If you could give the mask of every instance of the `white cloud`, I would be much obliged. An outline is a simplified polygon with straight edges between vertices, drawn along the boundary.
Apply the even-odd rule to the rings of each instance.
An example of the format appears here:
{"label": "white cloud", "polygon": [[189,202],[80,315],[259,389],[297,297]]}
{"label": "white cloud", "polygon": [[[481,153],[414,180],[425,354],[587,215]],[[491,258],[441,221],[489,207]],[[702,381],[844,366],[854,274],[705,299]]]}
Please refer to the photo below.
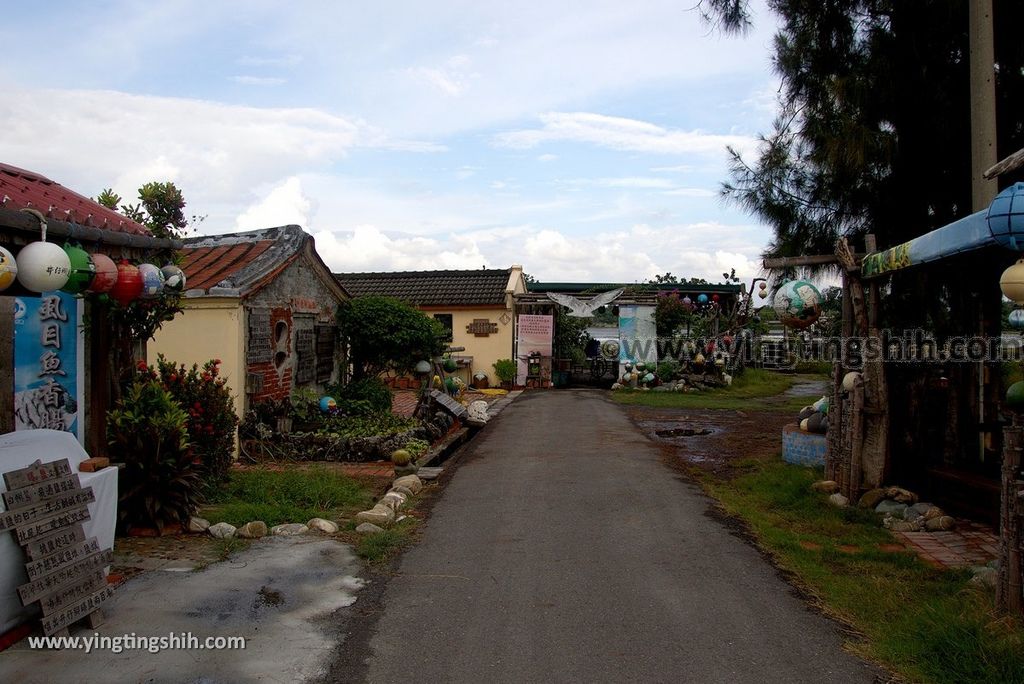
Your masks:
{"label": "white cloud", "polygon": [[671,190],[667,190],[664,195],[698,198],[716,197],[718,193],[712,190],[701,188],[686,187],[682,188],[675,188]]}
{"label": "white cloud", "polygon": [[236,219],[236,230],[248,230],[292,224],[303,226],[309,225],[313,206],[311,199],[304,194],[300,178],[290,177],[274,188],[258,202],[252,205]]}
{"label": "white cloud", "polygon": [[475,241],[461,242],[456,241],[446,242],[433,238],[418,236],[394,236],[386,234],[374,225],[362,225],[349,232],[322,231],[313,233],[318,253],[333,272],[343,272],[448,269],[476,269],[486,264],[487,260],[477,247]]}
{"label": "white cloud", "polygon": [[290,54],[279,56],[243,56],[236,59],[235,64],[242,66],[252,66],[259,67],[263,66],[280,67],[287,67],[296,66],[303,61],[302,55],[296,54]]}
{"label": "white cloud", "polygon": [[515,149],[530,149],[546,143],[557,142],[587,143],[615,150],[659,154],[686,155],[710,155],[723,154],[727,145],[748,152],[756,148],[756,139],[750,136],[708,133],[698,130],[689,131],[667,128],[635,119],[583,112],[551,112],[540,116],[542,128],[510,131],[495,135],[494,142],[497,146]]}
{"label": "white cloud", "polygon": [[536,160],[543,162],[549,162],[557,160],[559,158],[558,155],[546,153],[538,156]]}
{"label": "white cloud", "polygon": [[689,173],[694,171],[696,167],[692,165],[687,165],[682,165],[665,166],[653,167],[649,171],[664,173]]}
{"label": "white cloud", "polygon": [[238,75],[231,77],[232,81],[243,85],[266,86],[278,86],[287,83],[287,79],[278,77],[263,77],[248,75]]}

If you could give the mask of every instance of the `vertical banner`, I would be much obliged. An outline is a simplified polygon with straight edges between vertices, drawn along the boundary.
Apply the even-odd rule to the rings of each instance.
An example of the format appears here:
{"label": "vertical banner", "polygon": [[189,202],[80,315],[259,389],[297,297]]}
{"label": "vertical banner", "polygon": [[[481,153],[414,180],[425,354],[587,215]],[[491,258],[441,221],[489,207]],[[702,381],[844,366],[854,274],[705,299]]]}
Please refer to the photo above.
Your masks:
{"label": "vertical banner", "polygon": [[81,439],[79,419],[79,376],[81,353],[79,300],[64,292],[49,292],[39,298],[17,297],[14,304],[15,430],[38,429],[51,429],[71,432]]}
{"label": "vertical banner", "polygon": [[619,306],[619,362],[634,362],[639,361],[656,363],[658,361],[657,334],[654,316],[655,307],[649,306]]}
{"label": "vertical banner", "polygon": [[517,385],[525,385],[528,373],[528,357],[533,353],[538,353],[543,357],[550,358],[552,354],[553,320],[553,315],[534,315],[522,314],[518,317],[517,360]]}

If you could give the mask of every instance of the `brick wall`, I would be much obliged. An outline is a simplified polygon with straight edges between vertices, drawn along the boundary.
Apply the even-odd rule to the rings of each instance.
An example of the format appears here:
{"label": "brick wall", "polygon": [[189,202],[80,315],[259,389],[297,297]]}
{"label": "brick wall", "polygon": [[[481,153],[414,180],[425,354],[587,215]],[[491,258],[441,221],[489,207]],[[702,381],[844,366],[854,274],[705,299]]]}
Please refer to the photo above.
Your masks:
{"label": "brick wall", "polygon": [[[291,394],[294,357],[292,348],[293,320],[290,308],[282,307],[272,307],[270,315],[271,339],[273,350],[273,359],[269,362],[248,364],[247,372],[261,375],[263,380],[261,391],[252,395],[255,401],[287,399]],[[283,322],[288,328],[280,340],[276,334],[279,322]]]}
{"label": "brick wall", "polygon": [[789,463],[810,466],[823,466],[825,462],[826,441],[826,435],[804,432],[795,424],[784,425],[782,438],[783,444],[783,459]]}

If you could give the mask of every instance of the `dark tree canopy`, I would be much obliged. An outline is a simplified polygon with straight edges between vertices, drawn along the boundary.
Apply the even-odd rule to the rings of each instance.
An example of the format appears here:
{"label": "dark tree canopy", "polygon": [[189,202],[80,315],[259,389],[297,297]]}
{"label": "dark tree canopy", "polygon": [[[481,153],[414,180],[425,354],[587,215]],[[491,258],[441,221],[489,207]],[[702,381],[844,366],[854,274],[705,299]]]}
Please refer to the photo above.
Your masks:
{"label": "dark tree canopy", "polygon": [[355,380],[377,376],[386,370],[393,369],[403,372],[411,370],[418,361],[431,358],[443,353],[447,332],[440,323],[404,302],[389,297],[365,296],[346,301],[339,307],[338,318],[340,335],[343,343],[347,346]]}

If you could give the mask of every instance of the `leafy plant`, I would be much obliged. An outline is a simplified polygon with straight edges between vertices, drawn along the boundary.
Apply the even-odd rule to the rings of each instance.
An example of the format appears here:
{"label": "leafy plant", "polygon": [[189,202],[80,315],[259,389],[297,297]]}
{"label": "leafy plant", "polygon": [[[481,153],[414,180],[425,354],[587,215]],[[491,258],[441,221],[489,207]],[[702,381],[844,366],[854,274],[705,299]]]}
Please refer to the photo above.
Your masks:
{"label": "leafy plant", "polygon": [[356,416],[340,416],[327,419],[319,432],[352,439],[379,436],[399,433],[414,429],[420,424],[418,420],[411,418],[407,418],[390,413],[375,413],[370,415]]}
{"label": "leafy plant", "polygon": [[368,377],[357,380],[353,380],[337,390],[335,397],[339,408],[343,414],[352,416],[391,412],[392,396],[390,391],[383,381],[376,377]]}
{"label": "leafy plant", "polygon": [[365,296],[347,301],[339,307],[338,316],[339,332],[342,343],[348,348],[354,380],[375,377],[388,369],[402,373],[411,371],[417,361],[439,355],[444,351],[447,332],[440,323],[404,302],[389,297]]}
{"label": "leafy plant", "polygon": [[310,388],[297,388],[292,391],[289,402],[289,408],[288,415],[296,421],[307,424],[312,424],[319,423],[322,419],[322,414],[319,404],[320,398],[317,392]]}
{"label": "leafy plant", "polygon": [[426,440],[414,438],[405,443],[403,448],[411,454],[413,460],[416,461],[421,456],[428,451],[430,445]]}
{"label": "leafy plant", "polygon": [[512,382],[515,380],[517,373],[517,367],[516,362],[511,359],[498,359],[493,365],[496,374],[501,382]]}
{"label": "leafy plant", "polygon": [[115,408],[107,414],[107,426],[111,458],[126,464],[120,473],[119,519],[123,525],[151,526],[161,531],[167,523],[186,523],[199,504],[201,480],[199,470],[201,466],[194,457],[189,440],[188,424],[189,416],[176,402],[169,391],[155,380],[136,380]]}

